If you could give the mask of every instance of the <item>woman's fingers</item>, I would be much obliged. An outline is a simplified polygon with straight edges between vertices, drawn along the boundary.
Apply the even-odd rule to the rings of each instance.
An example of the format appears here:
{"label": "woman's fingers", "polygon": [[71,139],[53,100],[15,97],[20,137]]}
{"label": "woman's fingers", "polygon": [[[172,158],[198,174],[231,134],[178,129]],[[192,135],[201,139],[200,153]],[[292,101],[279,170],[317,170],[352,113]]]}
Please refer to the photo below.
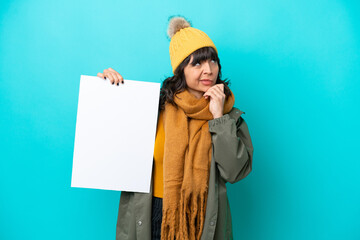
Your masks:
{"label": "woman's fingers", "polygon": [[224,105],[225,95],[223,90],[223,86],[220,86],[220,83],[219,85],[215,85],[207,90],[204,94],[204,95],[206,99],[209,97],[210,97],[209,109],[212,114],[214,118],[218,118],[222,116],[223,115],[223,111]]}
{"label": "woman's fingers", "polygon": [[122,83],[123,85],[124,81],[124,80],[122,76],[117,72],[115,72],[116,77],[117,75],[117,80],[119,80],[115,83],[119,84],[117,83]]}
{"label": "woman's fingers", "polygon": [[117,73],[119,77],[121,83],[124,84],[124,78],[118,73]]}
{"label": "woman's fingers", "polygon": [[224,92],[224,84],[217,84],[217,85],[222,92]]}
{"label": "woman's fingers", "polygon": [[116,74],[112,72],[107,73],[109,74],[110,77],[111,75],[111,84],[117,84],[118,80]]}
{"label": "woman's fingers", "polygon": [[208,97],[209,96],[213,98],[218,98],[219,100],[223,98],[225,98],[224,89],[224,85],[222,84],[218,84],[216,85],[215,85],[207,90],[208,91],[204,93],[205,98],[207,99]]}
{"label": "woman's fingers", "polygon": [[221,98],[225,98],[225,95],[223,90],[220,86],[213,89],[213,90],[216,94],[217,96]]}
{"label": "woman's fingers", "polygon": [[124,79],[123,78],[118,72],[111,68],[108,68],[108,69],[111,73],[115,74],[116,78],[115,80],[115,84],[122,83],[124,83]]}
{"label": "woman's fingers", "polygon": [[210,89],[209,92],[210,97],[217,100],[221,100],[221,92],[220,94],[218,89],[217,91],[214,87],[213,89]]}
{"label": "woman's fingers", "polygon": [[104,74],[107,79],[109,79],[111,85],[112,83],[113,85],[114,80],[115,81],[113,77],[111,72],[108,70],[104,70]]}
{"label": "woman's fingers", "polygon": [[105,79],[105,77],[103,73],[98,73],[97,76],[101,78]]}
{"label": "woman's fingers", "polygon": [[214,85],[212,88],[212,90],[213,90],[221,94],[225,93],[224,92],[224,85],[222,84],[216,84],[218,85]]}
{"label": "woman's fingers", "polygon": [[115,74],[111,71],[107,69],[105,71],[104,69],[104,74],[107,79],[109,79],[110,83],[111,84],[115,84],[115,82],[117,78]]}
{"label": "woman's fingers", "polygon": [[105,79],[109,79],[110,83],[110,84],[115,85],[113,84],[119,85],[120,83],[124,83],[124,79],[123,78],[118,72],[111,68],[110,68],[103,70],[103,73],[98,73],[97,76],[102,78]]}

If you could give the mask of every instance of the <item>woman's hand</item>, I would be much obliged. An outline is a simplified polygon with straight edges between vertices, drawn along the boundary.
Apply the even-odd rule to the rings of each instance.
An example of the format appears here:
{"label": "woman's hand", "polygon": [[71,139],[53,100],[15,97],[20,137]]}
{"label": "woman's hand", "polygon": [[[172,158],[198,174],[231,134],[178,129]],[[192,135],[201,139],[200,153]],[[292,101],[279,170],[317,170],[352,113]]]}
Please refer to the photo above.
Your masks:
{"label": "woman's hand", "polygon": [[98,73],[97,76],[106,80],[107,79],[109,79],[111,84],[114,84],[119,85],[119,83],[124,83],[124,79],[123,78],[118,72],[111,68],[110,68],[103,70],[103,73]]}
{"label": "woman's hand", "polygon": [[223,116],[223,112],[225,99],[226,95],[224,93],[224,84],[217,84],[213,86],[206,91],[203,96],[204,96],[206,100],[209,96],[210,98],[210,100],[209,109],[212,114],[214,118],[218,118]]}

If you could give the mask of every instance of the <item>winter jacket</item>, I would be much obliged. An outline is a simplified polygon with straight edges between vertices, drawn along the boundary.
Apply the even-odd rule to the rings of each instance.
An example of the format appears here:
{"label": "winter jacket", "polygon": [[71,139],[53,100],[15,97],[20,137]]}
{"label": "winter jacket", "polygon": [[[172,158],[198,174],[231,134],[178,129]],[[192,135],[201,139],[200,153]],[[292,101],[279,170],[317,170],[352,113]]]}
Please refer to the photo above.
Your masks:
{"label": "winter jacket", "polygon": [[[244,112],[234,107],[228,114],[225,114],[221,117],[209,121],[209,130],[211,134],[212,144],[212,155],[209,180],[209,187],[204,227],[201,240],[222,240],[233,239],[231,215],[229,203],[227,195],[226,182],[235,183],[246,177],[252,170],[253,147],[247,124],[241,116]],[[121,192],[116,232],[116,240],[151,240],[151,221],[152,195],[152,183],[150,193]]]}

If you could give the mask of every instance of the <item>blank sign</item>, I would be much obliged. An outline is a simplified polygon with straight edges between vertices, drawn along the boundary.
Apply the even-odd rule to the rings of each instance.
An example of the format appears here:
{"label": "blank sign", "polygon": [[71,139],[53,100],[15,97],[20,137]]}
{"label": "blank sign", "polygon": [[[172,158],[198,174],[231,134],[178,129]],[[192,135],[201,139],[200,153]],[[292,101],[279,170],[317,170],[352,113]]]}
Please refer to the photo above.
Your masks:
{"label": "blank sign", "polygon": [[75,187],[137,192],[150,192],[154,148],[160,89],[160,83],[129,80],[124,80],[125,84],[111,85],[108,81],[98,77],[81,75],[77,114],[73,161],[72,177],[71,186]]}

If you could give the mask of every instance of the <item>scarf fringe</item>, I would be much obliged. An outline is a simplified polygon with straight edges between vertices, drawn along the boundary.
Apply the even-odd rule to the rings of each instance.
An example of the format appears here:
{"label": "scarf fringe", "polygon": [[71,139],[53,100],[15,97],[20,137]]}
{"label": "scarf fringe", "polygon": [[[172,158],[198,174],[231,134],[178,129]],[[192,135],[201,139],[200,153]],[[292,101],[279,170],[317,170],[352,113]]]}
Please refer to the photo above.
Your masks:
{"label": "scarf fringe", "polygon": [[[205,192],[199,193],[192,193],[188,190],[182,190],[181,197],[181,201],[179,201],[184,203],[180,207],[180,212],[178,208],[174,209],[168,209],[165,211],[163,211],[163,216],[161,230],[161,240],[171,240],[175,239],[184,240],[200,240],[202,234],[205,217],[207,197],[207,188]],[[174,224],[167,224],[169,223],[176,223]]]}
{"label": "scarf fringe", "polygon": [[[161,239],[171,239],[171,240],[175,239],[179,239],[179,221],[178,223],[179,218],[179,216],[178,218],[179,212],[177,208],[175,209],[168,209],[165,211],[163,211],[162,223],[161,228]],[[171,224],[174,223],[176,224]]]}

